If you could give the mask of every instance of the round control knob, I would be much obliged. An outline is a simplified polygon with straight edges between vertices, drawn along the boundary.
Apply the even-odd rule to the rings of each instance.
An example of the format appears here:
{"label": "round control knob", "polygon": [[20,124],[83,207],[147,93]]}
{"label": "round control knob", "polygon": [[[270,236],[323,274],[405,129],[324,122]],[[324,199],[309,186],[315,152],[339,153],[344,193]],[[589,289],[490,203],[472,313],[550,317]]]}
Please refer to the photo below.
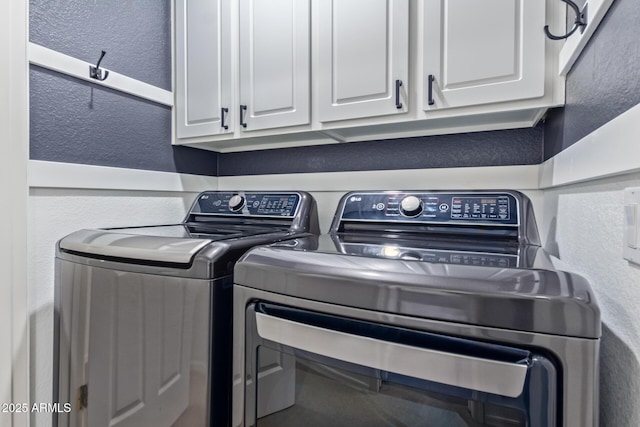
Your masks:
{"label": "round control knob", "polygon": [[239,195],[233,195],[229,200],[229,210],[233,212],[237,212],[241,210],[244,206],[245,204],[245,198]]}
{"label": "round control knob", "polygon": [[400,204],[400,210],[401,214],[407,217],[416,217],[420,215],[423,211],[423,204],[421,200],[417,197],[413,196],[408,196],[403,199]]}

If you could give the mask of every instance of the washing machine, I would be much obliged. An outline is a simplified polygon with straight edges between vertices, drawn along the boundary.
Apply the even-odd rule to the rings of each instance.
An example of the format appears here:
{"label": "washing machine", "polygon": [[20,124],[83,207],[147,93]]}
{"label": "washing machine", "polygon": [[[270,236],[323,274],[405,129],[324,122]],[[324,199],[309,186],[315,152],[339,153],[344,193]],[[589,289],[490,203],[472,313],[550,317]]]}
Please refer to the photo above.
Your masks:
{"label": "washing machine", "polygon": [[341,198],[329,234],[252,248],[235,265],[234,287],[233,426],[279,427],[298,426],[439,426],[446,427],[469,426],[590,427],[598,426],[598,355],[601,326],[598,306],[588,282],[582,276],[553,267],[558,264],[542,250],[530,200],[518,191],[446,191],[352,192]]}
{"label": "washing machine", "polygon": [[234,263],[250,247],[318,233],[317,209],[313,198],[306,192],[226,192],[208,191],[199,195],[182,223],[169,225],[83,230],[75,232],[59,241],[56,252],[55,331],[56,336],[54,392],[55,402],[71,403],[71,411],[54,415],[54,426],[122,427],[181,427],[228,426],[230,417],[232,322],[232,276]]}

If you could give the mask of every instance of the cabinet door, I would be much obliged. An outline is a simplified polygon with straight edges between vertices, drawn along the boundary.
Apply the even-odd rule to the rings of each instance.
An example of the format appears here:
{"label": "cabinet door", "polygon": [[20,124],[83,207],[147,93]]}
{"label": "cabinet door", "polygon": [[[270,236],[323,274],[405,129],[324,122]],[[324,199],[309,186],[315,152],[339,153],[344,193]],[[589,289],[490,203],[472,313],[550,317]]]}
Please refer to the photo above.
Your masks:
{"label": "cabinet door", "polygon": [[230,0],[176,0],[175,8],[176,54],[176,121],[178,138],[193,137],[231,132],[231,51],[230,28]]}
{"label": "cabinet door", "polygon": [[[424,16],[424,110],[475,105],[539,97],[544,95],[545,62],[545,37],[542,29],[545,23],[545,2],[528,0],[426,0]],[[429,75],[433,76],[430,90]]]}
{"label": "cabinet door", "polygon": [[[318,50],[317,65],[319,116],[320,122],[401,113],[407,111],[408,75],[408,50],[409,15],[408,0],[323,0],[318,2],[316,19],[318,28]],[[396,92],[397,81],[403,83]]]}
{"label": "cabinet door", "polygon": [[241,130],[252,130],[306,124],[310,121],[310,0],[240,0],[240,88]]}

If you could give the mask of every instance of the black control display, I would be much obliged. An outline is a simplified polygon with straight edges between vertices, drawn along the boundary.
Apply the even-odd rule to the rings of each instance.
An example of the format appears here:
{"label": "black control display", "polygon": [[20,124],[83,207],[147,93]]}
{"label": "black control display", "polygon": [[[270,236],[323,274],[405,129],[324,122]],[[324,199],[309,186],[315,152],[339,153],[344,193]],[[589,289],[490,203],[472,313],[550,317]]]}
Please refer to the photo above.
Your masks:
{"label": "black control display", "polygon": [[451,219],[469,219],[473,220],[477,219],[492,220],[509,220],[511,214],[509,199],[507,196],[492,197],[463,197],[453,196],[451,202]]}
{"label": "black control display", "polygon": [[518,225],[518,201],[512,194],[504,193],[453,193],[441,192],[428,193],[408,192],[406,193],[372,193],[352,194],[346,199],[341,218],[345,220],[352,220],[394,222],[400,221],[404,222],[467,223],[482,223]]}
{"label": "black control display", "polygon": [[207,192],[202,194],[192,209],[192,214],[222,215],[286,217],[291,217],[295,216],[300,200],[300,195],[295,193],[245,193]]}
{"label": "black control display", "polygon": [[253,207],[255,208],[257,203],[257,213],[264,215],[283,215],[283,214],[292,216],[294,211],[291,209],[295,207],[297,200],[296,196],[278,195],[265,195],[260,198],[259,202],[255,201],[253,203]]}

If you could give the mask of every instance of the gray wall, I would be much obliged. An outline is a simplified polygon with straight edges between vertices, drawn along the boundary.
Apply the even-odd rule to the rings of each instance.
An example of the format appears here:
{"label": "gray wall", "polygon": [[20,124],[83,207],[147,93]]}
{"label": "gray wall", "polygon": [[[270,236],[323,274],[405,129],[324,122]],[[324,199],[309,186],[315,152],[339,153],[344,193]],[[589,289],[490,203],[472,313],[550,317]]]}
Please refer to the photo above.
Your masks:
{"label": "gray wall", "polygon": [[74,0],[30,0],[30,41],[79,59],[96,64],[102,50],[108,52],[100,65],[136,79],[171,91],[171,0],[120,0],[98,1]]}
{"label": "gray wall", "polygon": [[534,128],[399,139],[391,140],[361,142],[234,153],[223,153],[219,155],[219,176],[291,173],[352,171],[462,167],[539,164],[542,158],[542,149],[543,127]]}
{"label": "gray wall", "polygon": [[547,117],[544,142],[544,160],[548,159],[575,143],[588,134],[640,102],[640,46],[638,30],[640,21],[640,2],[636,0],[616,0],[568,75],[566,83],[566,104],[564,108],[553,110]]}
{"label": "gray wall", "polygon": [[[39,160],[186,173],[216,176],[218,154],[186,147],[172,147],[171,142],[171,108],[40,68],[33,65],[30,69],[30,159]],[[103,48],[107,53],[101,65],[122,74],[171,91],[171,0],[116,0],[110,1],[30,0],[30,41],[46,47],[95,64]]]}

